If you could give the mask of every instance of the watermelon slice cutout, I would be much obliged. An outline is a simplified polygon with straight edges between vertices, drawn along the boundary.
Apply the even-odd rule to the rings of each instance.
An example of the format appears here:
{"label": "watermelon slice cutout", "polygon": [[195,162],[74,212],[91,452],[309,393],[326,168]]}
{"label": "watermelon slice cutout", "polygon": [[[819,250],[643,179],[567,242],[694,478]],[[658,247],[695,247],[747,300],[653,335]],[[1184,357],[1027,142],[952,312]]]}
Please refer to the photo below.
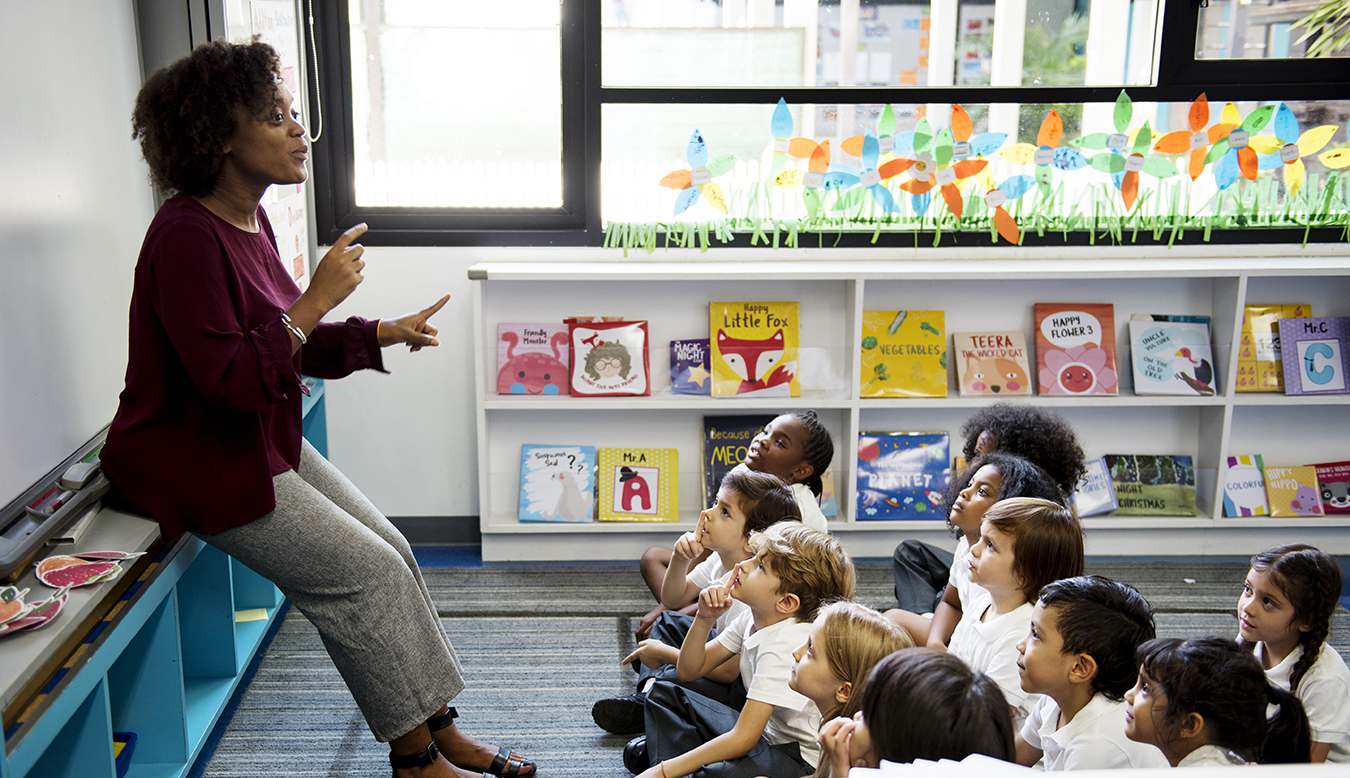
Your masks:
{"label": "watermelon slice cutout", "polygon": [[39,565],[37,576],[39,581],[48,586],[55,588],[70,588],[100,583],[116,577],[121,571],[120,563],[115,561],[87,562],[78,560],[73,564],[65,564],[44,570],[42,565],[54,558],[50,558]]}
{"label": "watermelon slice cutout", "polygon": [[87,552],[74,552],[69,555],[83,560],[96,561],[120,561],[132,559],[142,556],[145,552],[100,551],[99,551],[91,551]]}
{"label": "watermelon slice cutout", "polygon": [[0,636],[37,629],[51,622],[60,613],[68,598],[68,589],[63,588],[50,598],[41,602],[33,604],[27,613],[7,623],[0,625]]}

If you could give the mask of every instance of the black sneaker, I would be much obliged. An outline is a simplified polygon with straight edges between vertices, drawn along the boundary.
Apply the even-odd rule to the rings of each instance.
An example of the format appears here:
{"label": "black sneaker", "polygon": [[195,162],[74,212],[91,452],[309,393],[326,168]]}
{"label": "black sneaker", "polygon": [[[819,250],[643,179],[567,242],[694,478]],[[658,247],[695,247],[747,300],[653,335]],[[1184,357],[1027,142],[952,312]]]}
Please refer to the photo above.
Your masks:
{"label": "black sneaker", "polygon": [[602,699],[594,704],[592,714],[595,723],[603,729],[611,733],[620,735],[642,733],[645,729],[644,709],[645,695],[636,693],[624,696]]}
{"label": "black sneaker", "polygon": [[623,761],[626,768],[636,776],[651,767],[648,755],[646,735],[642,735],[635,738],[626,745],[623,752]]}

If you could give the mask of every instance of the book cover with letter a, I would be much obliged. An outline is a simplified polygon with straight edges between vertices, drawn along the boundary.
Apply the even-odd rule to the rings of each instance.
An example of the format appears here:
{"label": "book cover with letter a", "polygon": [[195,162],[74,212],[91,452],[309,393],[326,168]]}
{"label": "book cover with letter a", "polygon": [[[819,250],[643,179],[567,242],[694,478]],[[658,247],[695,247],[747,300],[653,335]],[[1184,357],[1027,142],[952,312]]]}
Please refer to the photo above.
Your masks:
{"label": "book cover with letter a", "polygon": [[800,368],[798,351],[799,323],[797,302],[712,302],[710,306],[710,359],[713,378],[712,397],[756,396],[799,397],[801,392],[798,378]]}
{"label": "book cover with letter a", "polygon": [[860,397],[947,397],[947,361],[944,315],[943,311],[864,311],[862,321]]}
{"label": "book cover with letter a", "polygon": [[673,448],[600,448],[597,455],[598,510],[597,517],[599,521],[627,521],[678,522],[678,450]]}
{"label": "book cover with letter a", "polygon": [[1267,496],[1272,517],[1286,518],[1324,516],[1324,511],[1320,495],[1316,466],[1302,466],[1284,467],[1268,466],[1265,471]]}
{"label": "book cover with letter a", "polygon": [[1227,456],[1227,468],[1225,478],[1223,502],[1224,515],[1228,517],[1264,516],[1269,514],[1264,477],[1264,463],[1261,455]]}
{"label": "book cover with letter a", "polygon": [[590,522],[593,518],[596,457],[596,449],[592,446],[559,446],[524,444],[522,450],[519,520],[523,522]]}
{"label": "book cover with letter a", "polygon": [[1034,309],[1038,390],[1038,394],[1087,395],[1118,395],[1118,379],[1113,305],[1108,303],[1036,303]]}
{"label": "book cover with letter a", "polygon": [[1285,393],[1291,395],[1350,393],[1350,318],[1344,317],[1296,318],[1279,319],[1279,326]]}
{"label": "book cover with letter a", "polygon": [[858,482],[856,519],[863,520],[908,519],[942,519],[945,492],[950,474],[948,433],[927,432],[864,432],[859,434],[857,452]]}
{"label": "book cover with letter a", "polygon": [[958,377],[959,395],[964,396],[987,395],[1031,395],[1032,389],[1025,334],[1019,331],[953,333],[953,353]]}

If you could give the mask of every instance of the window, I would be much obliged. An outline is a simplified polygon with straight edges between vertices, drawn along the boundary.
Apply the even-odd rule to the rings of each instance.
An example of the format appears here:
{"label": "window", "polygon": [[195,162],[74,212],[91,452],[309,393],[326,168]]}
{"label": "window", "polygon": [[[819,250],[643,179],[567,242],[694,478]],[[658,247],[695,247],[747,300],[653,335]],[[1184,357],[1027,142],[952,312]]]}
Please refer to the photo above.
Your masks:
{"label": "window", "polygon": [[[358,220],[372,225],[365,242],[413,245],[604,245],[621,226],[627,241],[710,229],[739,245],[759,241],[756,232],[827,233],[832,245],[929,240],[951,240],[953,227],[991,233],[994,208],[978,196],[1007,182],[1013,192],[1031,179],[1033,186],[1003,207],[1030,229],[1026,240],[1094,241],[1084,208],[1127,219],[1157,236],[1169,207],[1240,213],[1240,218],[1172,220],[1170,239],[1194,239],[1199,227],[1301,226],[1297,231],[1264,231],[1261,239],[1340,238],[1340,228],[1306,232],[1303,226],[1344,225],[1345,199],[1335,187],[1340,175],[1317,155],[1344,147],[1350,102],[1327,102],[1345,96],[1347,77],[1301,55],[1296,26],[1277,0],[1210,0],[1206,9],[1182,0],[714,0],[517,0],[499,5],[442,0],[350,0],[318,9],[318,45],[325,116],[331,134],[315,145],[317,211],[322,241]],[[1189,130],[1191,102],[1203,91],[1209,96],[1215,126],[1231,100],[1239,118],[1276,113],[1262,104],[1284,100],[1300,131],[1330,123],[1340,127],[1314,154],[1300,155],[1302,201],[1280,171],[1263,173],[1266,190],[1238,183],[1247,200],[1228,198],[1220,185],[1237,156],[1217,152],[1209,163],[1210,188],[1180,187],[1189,170],[1189,148],[1136,172],[1122,169],[1146,120],[1154,136]],[[867,174],[863,137],[870,131],[883,147],[872,165],[935,154],[935,170],[952,166],[951,149],[965,153],[949,127],[955,106],[969,119],[971,136],[1004,137],[977,174],[964,167],[957,183],[964,209],[935,184],[925,199],[910,170],[882,181],[894,202],[888,205]],[[827,142],[835,169],[852,172],[814,202],[805,194],[810,152]],[[1054,146],[1075,168],[1036,164],[1033,156],[1052,108],[1060,125]],[[1214,48],[1231,40],[1238,11],[1246,16],[1241,60]],[[1279,148],[1271,136],[1257,140],[1263,171]],[[1123,87],[1134,118],[1116,126]],[[1126,135],[1130,149],[1107,148],[1105,137]],[[1309,211],[1303,202],[1325,191],[1334,196]],[[1303,220],[1268,221],[1273,206]],[[690,156],[696,129],[708,156]],[[1159,155],[1144,142],[1143,157]],[[1142,183],[1122,183],[1133,172]]]}

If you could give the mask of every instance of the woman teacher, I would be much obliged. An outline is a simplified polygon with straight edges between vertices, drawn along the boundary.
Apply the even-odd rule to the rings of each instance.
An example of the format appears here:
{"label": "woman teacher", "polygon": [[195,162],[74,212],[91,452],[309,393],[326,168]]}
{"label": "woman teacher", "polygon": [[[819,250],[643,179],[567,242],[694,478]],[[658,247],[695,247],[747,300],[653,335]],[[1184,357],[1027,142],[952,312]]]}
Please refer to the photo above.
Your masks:
{"label": "woman teacher", "polygon": [[345,232],[322,259],[303,295],[283,267],[261,199],[269,186],[306,181],[307,140],[290,92],[280,80],[278,56],[269,45],[215,41],[150,76],[137,97],[132,124],[156,186],[171,196],[151,222],[136,267],[130,311],[129,359],[125,386],[101,456],[116,502],[154,517],[170,539],[186,530],[275,583],[316,628],[377,740],[390,743],[394,776],[469,776],[481,773],[527,778],[535,773],[533,763],[507,749],[488,746],[460,732],[446,703],[464,688],[461,669],[407,542],[362,493],[301,437],[302,374],[335,379],[365,368],[383,371],[381,348],[405,343],[414,351],[439,344],[430,320],[449,296],[416,313],[378,321],[321,322],[362,280],[362,224]]}

